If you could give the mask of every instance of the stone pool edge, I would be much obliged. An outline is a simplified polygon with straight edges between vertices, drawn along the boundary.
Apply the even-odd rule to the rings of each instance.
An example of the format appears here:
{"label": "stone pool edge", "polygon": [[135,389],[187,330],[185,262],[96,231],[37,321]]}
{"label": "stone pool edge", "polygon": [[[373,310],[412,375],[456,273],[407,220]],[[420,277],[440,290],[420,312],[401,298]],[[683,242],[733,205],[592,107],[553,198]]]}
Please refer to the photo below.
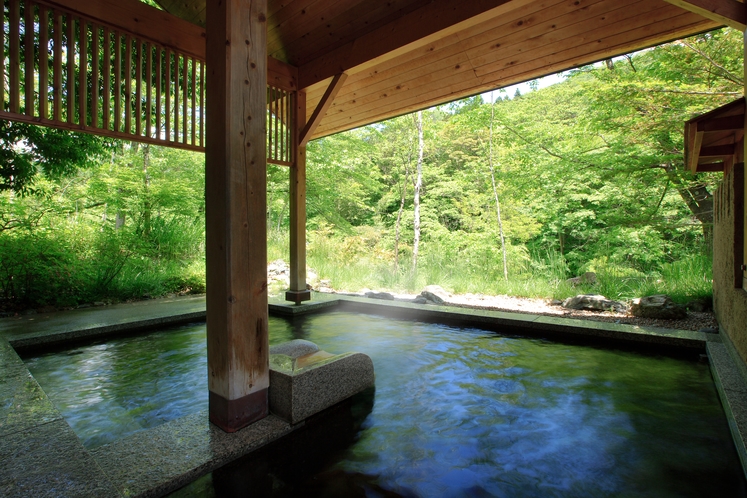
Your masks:
{"label": "stone pool edge", "polygon": [[[82,461],[88,462],[88,469],[70,486],[93,486],[103,496],[163,496],[232,461],[281,438],[305,424],[291,426],[273,415],[235,434],[226,434],[210,424],[205,411],[174,420],[150,430],[142,431],[95,449],[85,450],[62,418],[53,417],[52,421],[39,420],[33,427],[47,426],[59,432]],[[293,305],[275,301],[269,304],[271,314],[292,316],[332,309],[372,313],[386,316],[505,330],[514,333],[594,338],[625,344],[652,345],[682,349],[707,351],[711,370],[743,468],[747,477],[747,451],[744,440],[747,433],[747,381],[733,360],[733,353],[722,339],[726,335],[655,328],[517,313],[375,300],[351,296],[318,296],[309,304]],[[129,314],[129,319],[112,324],[97,324],[79,329],[49,327],[43,323],[9,334],[0,319],[0,350],[15,358],[0,365],[0,375],[4,376],[9,368],[18,369],[20,360],[13,348],[24,349],[53,346],[64,342],[140,332],[152,328],[204,320],[205,310],[191,309],[183,313],[155,312],[155,316],[138,319],[142,314]],[[42,447],[22,450],[49,459],[58,458],[57,465],[48,472],[60,472],[60,467],[79,468],[74,461],[59,461],[59,456],[47,454]],[[14,491],[9,485],[15,484],[17,467],[0,470],[0,491]],[[22,495],[46,496],[51,490],[44,488],[46,479],[39,475],[39,490],[15,489]],[[7,442],[0,442],[0,455],[15,451]],[[43,392],[34,402],[47,407],[51,404]],[[36,382],[25,367],[23,375]],[[16,431],[16,439],[27,433]],[[199,307],[199,299],[189,304]]]}

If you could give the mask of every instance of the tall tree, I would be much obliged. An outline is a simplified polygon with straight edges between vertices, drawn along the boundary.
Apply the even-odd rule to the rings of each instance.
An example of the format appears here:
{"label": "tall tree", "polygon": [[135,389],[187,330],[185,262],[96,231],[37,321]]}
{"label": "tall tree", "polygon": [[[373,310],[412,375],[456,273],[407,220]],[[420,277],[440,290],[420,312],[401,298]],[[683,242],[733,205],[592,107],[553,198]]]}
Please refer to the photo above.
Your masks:
{"label": "tall tree", "polygon": [[495,170],[493,162],[493,132],[495,113],[495,99],[491,103],[491,110],[489,134],[489,147],[488,160],[491,178],[491,182],[495,201],[497,222],[498,226],[502,252],[502,256],[504,280],[508,282],[507,250],[506,250],[505,239],[501,214],[500,203],[495,178]]}
{"label": "tall tree", "polygon": [[420,198],[422,186],[423,154],[424,156],[424,143],[423,126],[422,111],[418,111],[415,120],[415,124],[418,134],[418,158],[416,167],[416,171],[413,202],[414,202],[414,231],[413,254],[413,265],[412,263],[413,272],[417,271],[419,246],[421,233],[420,206]]}

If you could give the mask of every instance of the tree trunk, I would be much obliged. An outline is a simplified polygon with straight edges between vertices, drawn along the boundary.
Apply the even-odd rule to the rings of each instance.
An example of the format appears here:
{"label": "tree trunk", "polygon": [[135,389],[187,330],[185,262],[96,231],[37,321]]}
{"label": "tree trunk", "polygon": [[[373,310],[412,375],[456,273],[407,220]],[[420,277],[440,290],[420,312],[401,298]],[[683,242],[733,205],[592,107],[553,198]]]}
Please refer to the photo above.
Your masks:
{"label": "tree trunk", "polygon": [[659,165],[666,173],[670,181],[677,189],[681,197],[690,210],[693,216],[701,222],[703,235],[707,244],[711,242],[713,233],[713,215],[714,203],[712,194],[703,183],[689,183],[680,176],[674,165],[670,163]]}
{"label": "tree trunk", "polygon": [[501,244],[503,266],[504,280],[508,282],[507,253],[501,215],[499,198],[496,186],[493,159],[493,136],[494,114],[494,100],[491,105],[491,114],[489,140],[489,166],[493,191],[495,200],[497,220]]}
{"label": "tree trunk", "polygon": [[418,133],[418,157],[416,169],[416,176],[414,194],[414,231],[413,254],[413,272],[417,272],[417,264],[420,238],[421,234],[420,219],[420,196],[422,185],[422,170],[424,146],[422,111],[418,111],[415,123]]}
{"label": "tree trunk", "polygon": [[150,181],[149,170],[148,172],[150,156],[149,153],[150,145],[146,143],[143,147],[143,177],[144,181],[143,212],[143,236],[149,236],[151,229],[151,203],[149,193]]}
{"label": "tree trunk", "polygon": [[406,175],[404,179],[401,191],[401,195],[400,204],[396,221],[395,230],[395,244],[394,248],[395,256],[395,271],[399,270],[399,248],[400,234],[401,220],[405,204],[406,187],[409,176],[410,175]]}

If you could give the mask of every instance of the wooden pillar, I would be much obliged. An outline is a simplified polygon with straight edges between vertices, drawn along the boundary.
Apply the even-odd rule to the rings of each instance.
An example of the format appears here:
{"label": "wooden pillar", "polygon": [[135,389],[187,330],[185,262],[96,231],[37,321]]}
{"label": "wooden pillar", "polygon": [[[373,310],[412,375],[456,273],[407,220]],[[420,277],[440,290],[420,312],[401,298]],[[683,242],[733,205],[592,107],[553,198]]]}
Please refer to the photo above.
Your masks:
{"label": "wooden pillar", "polygon": [[207,330],[210,421],[226,431],[233,432],[268,415],[269,358],[268,349],[266,222],[266,0],[207,0],[207,94],[208,104],[206,139],[206,248],[207,270]]}
{"label": "wooden pillar", "polygon": [[297,304],[311,299],[311,295],[307,287],[306,276],[306,145],[300,145],[301,132],[306,123],[306,95],[304,90],[296,92],[296,107],[293,138],[295,146],[294,151],[295,157],[290,172],[290,288],[286,293],[286,300],[295,302]]}

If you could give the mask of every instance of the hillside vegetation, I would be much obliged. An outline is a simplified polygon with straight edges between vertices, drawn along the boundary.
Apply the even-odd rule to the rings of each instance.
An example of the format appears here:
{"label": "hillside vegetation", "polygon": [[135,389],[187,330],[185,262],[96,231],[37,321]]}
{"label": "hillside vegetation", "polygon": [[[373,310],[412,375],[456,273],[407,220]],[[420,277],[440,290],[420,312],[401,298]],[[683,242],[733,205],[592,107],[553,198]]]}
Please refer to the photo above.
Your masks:
{"label": "hillside vegetation", "polygon": [[[587,289],[616,299],[665,292],[680,300],[709,295],[713,197],[719,174],[689,175],[683,167],[683,121],[740,97],[743,91],[742,36],[737,32],[723,29],[566,73],[562,82],[529,92],[475,97],[311,142],[308,148],[308,264],[334,288],[418,291],[427,284],[438,284],[452,291],[561,298],[578,292],[563,281],[587,271],[596,271],[599,283]],[[8,310],[48,306],[63,307],[98,301],[114,301],[205,290],[204,233],[204,157],[200,154],[151,146],[80,139],[23,125],[0,122],[1,152],[5,164],[0,173],[0,307]],[[288,170],[268,165],[269,259],[288,259]]]}

